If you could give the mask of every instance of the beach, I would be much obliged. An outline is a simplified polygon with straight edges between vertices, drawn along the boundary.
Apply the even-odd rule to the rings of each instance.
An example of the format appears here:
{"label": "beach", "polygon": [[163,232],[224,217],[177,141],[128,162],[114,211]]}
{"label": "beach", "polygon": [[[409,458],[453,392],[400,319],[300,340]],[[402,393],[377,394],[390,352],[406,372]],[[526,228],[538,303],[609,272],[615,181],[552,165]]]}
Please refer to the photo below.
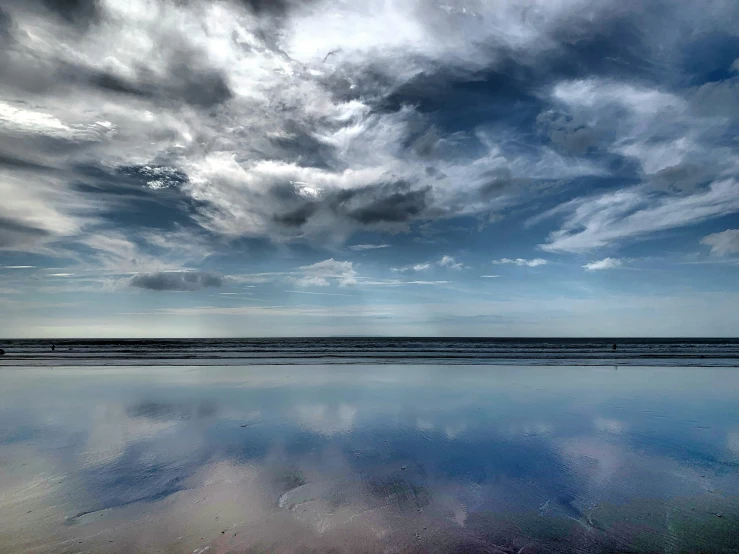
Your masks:
{"label": "beach", "polygon": [[0,369],[0,552],[209,552],[734,552],[739,546],[739,375],[733,367],[700,367],[683,362],[643,365],[513,364],[448,363],[444,359],[398,363],[330,363],[218,364],[161,364],[11,363],[12,351]]}

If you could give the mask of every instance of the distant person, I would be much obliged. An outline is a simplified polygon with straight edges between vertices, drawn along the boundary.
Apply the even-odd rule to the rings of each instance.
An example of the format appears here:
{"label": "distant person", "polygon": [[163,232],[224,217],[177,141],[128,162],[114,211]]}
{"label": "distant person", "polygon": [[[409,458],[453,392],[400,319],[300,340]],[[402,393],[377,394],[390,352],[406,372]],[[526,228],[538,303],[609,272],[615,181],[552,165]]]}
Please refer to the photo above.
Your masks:
{"label": "distant person", "polygon": [[617,349],[617,344],[615,343],[613,343],[612,348],[613,351],[616,351]]}
{"label": "distant person", "polygon": [[54,344],[51,345],[51,350],[54,351],[55,351],[55,347],[56,348]]}

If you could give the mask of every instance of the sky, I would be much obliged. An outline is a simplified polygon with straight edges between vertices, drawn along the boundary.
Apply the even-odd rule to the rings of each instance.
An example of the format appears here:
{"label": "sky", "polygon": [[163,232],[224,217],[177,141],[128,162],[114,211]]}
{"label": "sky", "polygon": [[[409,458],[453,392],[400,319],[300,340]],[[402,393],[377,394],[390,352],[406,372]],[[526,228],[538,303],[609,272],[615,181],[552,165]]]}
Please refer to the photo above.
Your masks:
{"label": "sky", "polygon": [[354,335],[455,336],[739,336],[739,2],[732,0],[216,0],[4,0],[0,12],[0,337],[192,337]]}

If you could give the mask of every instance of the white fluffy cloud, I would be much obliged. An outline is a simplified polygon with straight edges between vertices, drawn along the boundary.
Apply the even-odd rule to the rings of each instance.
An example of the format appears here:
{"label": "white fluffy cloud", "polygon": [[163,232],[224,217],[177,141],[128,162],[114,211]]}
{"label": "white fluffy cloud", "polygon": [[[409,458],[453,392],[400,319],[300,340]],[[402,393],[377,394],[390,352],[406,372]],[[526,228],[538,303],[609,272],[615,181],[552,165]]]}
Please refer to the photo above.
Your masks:
{"label": "white fluffy cloud", "polygon": [[459,262],[456,262],[454,257],[448,255],[444,255],[437,263],[439,266],[454,270],[460,270],[464,268],[463,264]]}
{"label": "white fluffy cloud", "polygon": [[353,267],[353,263],[348,261],[337,261],[332,258],[307,266],[303,266],[299,268],[303,275],[299,277],[290,278],[299,286],[318,286],[323,287],[332,284],[337,284],[342,287],[356,285],[357,283],[357,272]]}
{"label": "white fluffy cloud", "polygon": [[598,261],[590,262],[582,266],[588,271],[594,271],[612,269],[617,268],[622,266],[622,260],[616,258],[612,258],[608,257]]}
{"label": "white fluffy cloud", "polygon": [[728,229],[721,232],[711,234],[706,236],[701,239],[701,244],[710,246],[712,254],[721,256],[739,253],[739,229]]}

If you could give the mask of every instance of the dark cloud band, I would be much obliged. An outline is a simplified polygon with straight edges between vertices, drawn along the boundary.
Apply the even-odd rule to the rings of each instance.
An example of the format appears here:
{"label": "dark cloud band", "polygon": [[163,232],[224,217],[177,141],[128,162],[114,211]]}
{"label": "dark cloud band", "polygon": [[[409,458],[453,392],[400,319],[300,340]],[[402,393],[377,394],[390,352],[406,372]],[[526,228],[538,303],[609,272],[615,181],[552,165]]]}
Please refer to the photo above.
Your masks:
{"label": "dark cloud band", "polygon": [[130,283],[132,287],[154,291],[189,291],[189,292],[211,287],[218,288],[223,285],[223,278],[215,274],[204,272],[160,272],[154,273],[138,274],[131,278]]}

